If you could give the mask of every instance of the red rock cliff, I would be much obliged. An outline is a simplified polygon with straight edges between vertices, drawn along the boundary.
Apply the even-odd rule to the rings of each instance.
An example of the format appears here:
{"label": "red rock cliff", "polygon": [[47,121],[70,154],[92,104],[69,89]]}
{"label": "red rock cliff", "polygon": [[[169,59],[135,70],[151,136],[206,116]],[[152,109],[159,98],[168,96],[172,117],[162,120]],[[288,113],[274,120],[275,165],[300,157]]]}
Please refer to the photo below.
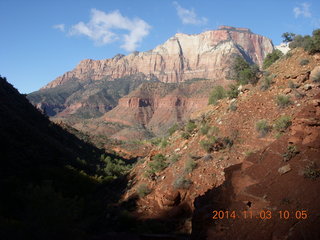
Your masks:
{"label": "red rock cliff", "polygon": [[197,78],[203,78],[221,80],[225,79],[227,73],[234,54],[239,54],[244,55],[253,62],[261,66],[265,56],[273,50],[273,45],[270,39],[253,33],[248,29],[222,26],[218,30],[208,31],[198,34],[191,35],[179,33],[169,39],[163,44],[158,46],[152,50],[145,52],[135,52],[126,56],[122,55],[118,55],[111,59],[97,60],[93,60],[89,59],[81,61],[73,70],[64,74],[48,84],[43,88],[51,88],[66,82],[73,78],[77,78],[81,80],[85,80],[89,78],[93,80],[99,80],[108,75],[112,79],[138,73],[142,73],[148,76],[155,75],[161,82],[182,82],[188,79]]}

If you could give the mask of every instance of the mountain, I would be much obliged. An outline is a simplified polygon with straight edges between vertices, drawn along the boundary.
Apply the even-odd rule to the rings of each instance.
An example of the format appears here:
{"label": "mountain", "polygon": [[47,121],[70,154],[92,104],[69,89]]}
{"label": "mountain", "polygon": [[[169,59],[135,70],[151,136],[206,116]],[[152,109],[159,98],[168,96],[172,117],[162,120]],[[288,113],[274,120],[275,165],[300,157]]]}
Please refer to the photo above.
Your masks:
{"label": "mountain", "polygon": [[236,54],[242,55],[248,62],[255,63],[261,66],[265,56],[273,50],[273,45],[270,39],[253,33],[249,29],[221,26],[218,30],[208,31],[198,34],[191,35],[179,33],[169,39],[163,44],[158,46],[152,50],[145,52],[136,52],[132,53],[127,56],[121,55],[116,55],[113,59],[97,60],[88,59],[81,61],[75,69],[59,77],[45,86],[43,89],[52,88],[65,83],[73,79],[79,79],[79,81],[84,81],[88,79],[96,80],[100,80],[107,76],[113,79],[135,74],[142,73],[148,76],[154,76],[162,82],[172,83],[181,82],[189,79],[198,78],[216,79],[217,80],[225,79],[233,55]]}
{"label": "mountain", "polygon": [[[163,44],[147,52],[134,52],[127,56],[118,55],[111,59],[99,60],[84,60],[73,70],[64,74],[41,89],[28,95],[28,99],[36,106],[50,116],[71,122],[74,127],[84,130],[84,124],[89,126],[89,131],[97,132],[90,127],[97,124],[101,126],[103,122],[110,126],[110,122],[125,125],[125,127],[120,126],[112,127],[110,131],[99,127],[98,131],[121,140],[130,132],[134,136],[133,132],[146,132],[138,138],[166,133],[167,128],[177,121],[181,122],[188,118],[197,108],[205,106],[211,87],[218,84],[227,85],[231,82],[228,78],[230,74],[230,68],[236,56],[242,56],[247,62],[261,66],[265,56],[273,50],[273,45],[270,39],[253,33],[248,29],[222,26],[217,30],[207,31],[200,34],[190,35],[179,33],[169,39]],[[203,93],[196,96],[192,93],[198,88]],[[206,83],[196,80],[208,80]],[[165,97],[163,91],[167,92]],[[127,125],[131,128],[129,132]]]}
{"label": "mountain", "polygon": [[[320,209],[317,192],[320,188],[320,147],[320,54],[311,55],[301,49],[294,49],[269,67],[256,85],[243,86],[239,95],[232,99],[225,98],[218,101],[216,105],[211,105],[201,109],[183,126],[173,131],[171,136],[164,137],[159,145],[154,147],[145,158],[141,159],[130,173],[134,186],[125,193],[125,199],[129,199],[137,193],[141,193],[134,214],[138,214],[145,219],[161,219],[168,222],[166,231],[170,231],[170,226],[177,226],[178,231],[191,234],[191,239],[305,239],[316,239],[320,237],[318,213]],[[290,217],[281,215],[284,211],[289,212]]]}
{"label": "mountain", "polygon": [[[128,165],[117,156],[105,152],[84,141],[52,122],[37,109],[4,78],[0,77],[0,137],[1,141],[0,174],[0,239],[86,239],[94,233],[115,230],[116,226],[104,217],[107,212],[115,211],[110,208],[106,209],[106,205],[117,201],[119,194],[126,185],[126,181],[122,176],[128,169]],[[113,184],[117,185],[116,189],[112,187]]]}

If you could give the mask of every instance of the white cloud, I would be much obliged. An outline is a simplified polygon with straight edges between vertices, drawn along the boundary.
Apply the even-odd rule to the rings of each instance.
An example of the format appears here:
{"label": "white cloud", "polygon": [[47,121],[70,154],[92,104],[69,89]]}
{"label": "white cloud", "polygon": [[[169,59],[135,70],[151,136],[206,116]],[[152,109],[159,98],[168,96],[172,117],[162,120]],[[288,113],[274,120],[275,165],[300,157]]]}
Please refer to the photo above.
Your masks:
{"label": "white cloud", "polygon": [[[93,40],[97,44],[102,45],[110,43],[117,40],[123,41],[122,48],[128,51],[134,51],[145,36],[149,34],[150,25],[141,19],[138,18],[130,19],[122,15],[118,10],[108,13],[103,12],[96,9],[91,9],[91,18],[88,23],[80,22],[73,26],[69,32],[70,35],[84,35],[88,37]],[[126,34],[118,34],[113,30],[125,30],[129,32]]]}
{"label": "white cloud", "polygon": [[63,24],[56,24],[58,25],[54,25],[53,28],[56,29],[57,29],[63,32],[65,31],[65,25]]}
{"label": "white cloud", "polygon": [[207,23],[207,18],[203,17],[199,18],[196,14],[193,9],[186,9],[184,8],[176,2],[174,0],[173,4],[175,5],[177,12],[177,13],[183,24],[201,25],[203,25]]}
{"label": "white cloud", "polygon": [[304,3],[300,4],[300,7],[295,7],[293,10],[293,12],[295,16],[295,18],[298,18],[300,15],[307,18],[310,18],[312,15],[310,11],[310,4],[308,3]]}

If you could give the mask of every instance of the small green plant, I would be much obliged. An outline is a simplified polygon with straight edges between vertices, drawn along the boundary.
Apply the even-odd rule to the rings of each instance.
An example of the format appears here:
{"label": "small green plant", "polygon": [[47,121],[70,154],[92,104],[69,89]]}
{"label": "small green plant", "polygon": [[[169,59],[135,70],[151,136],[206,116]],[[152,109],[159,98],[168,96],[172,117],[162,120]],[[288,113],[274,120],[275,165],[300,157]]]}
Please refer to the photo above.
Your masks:
{"label": "small green plant", "polygon": [[288,106],[292,103],[289,96],[283,95],[279,95],[276,97],[276,101],[277,105],[281,108],[284,108]]}
{"label": "small green plant", "polygon": [[151,178],[152,178],[156,175],[154,174],[163,170],[167,167],[168,167],[168,162],[167,164],[166,159],[164,155],[160,154],[156,154],[156,155],[152,157],[152,162],[151,160],[148,164],[148,167],[144,173],[144,177]]}
{"label": "small green plant", "polygon": [[286,162],[290,160],[299,153],[299,151],[295,145],[290,145],[287,147],[287,151],[282,155],[283,157],[283,161]]}
{"label": "small green plant", "polygon": [[152,138],[150,141],[152,145],[159,146],[162,140],[162,138]]}
{"label": "small green plant", "polygon": [[274,128],[279,132],[284,132],[290,125],[291,127],[292,122],[290,117],[288,116],[282,116],[276,120],[275,123]]}
{"label": "small green plant", "polygon": [[303,172],[305,178],[315,179],[319,177],[320,177],[320,170],[317,166],[316,163],[312,162],[313,163],[308,164],[305,168]]}
{"label": "small green plant", "polygon": [[229,110],[234,112],[235,111],[237,110],[237,104],[234,102],[232,102],[229,106]]}
{"label": "small green plant", "polygon": [[179,160],[181,156],[179,154],[175,154],[175,153],[169,157],[169,160],[170,164],[174,164],[175,162],[179,161]]}
{"label": "small green plant", "polygon": [[202,135],[206,135],[208,132],[210,128],[211,127],[207,124],[203,124],[200,128],[200,132]]}
{"label": "small green plant", "polygon": [[289,88],[294,89],[298,88],[297,87],[297,86],[291,79],[288,83]]}
{"label": "small green plant", "polygon": [[173,182],[173,187],[176,189],[189,189],[192,183],[193,182],[189,179],[187,179],[183,176],[179,177]]}
{"label": "small green plant", "polygon": [[216,142],[217,140],[215,136],[211,136],[209,139],[205,140],[201,140],[200,142],[200,146],[208,153],[209,153],[213,150],[213,146]]}
{"label": "small green plant", "polygon": [[254,153],[254,151],[249,150],[244,152],[245,157],[248,157]]}
{"label": "small green plant", "polygon": [[207,136],[209,137],[213,136],[218,135],[218,134],[220,130],[218,127],[214,126],[212,126],[208,131]]}
{"label": "small green plant", "polygon": [[143,183],[139,185],[136,190],[137,195],[141,198],[142,198],[151,193],[151,191],[145,183]]}
{"label": "small green plant", "polygon": [[175,124],[171,126],[168,130],[168,133],[170,136],[174,133],[179,129],[179,125],[176,123]]}
{"label": "small green plant", "polygon": [[186,132],[191,133],[197,128],[197,126],[195,122],[191,120],[189,120],[185,127]]}
{"label": "small green plant", "polygon": [[271,53],[267,54],[266,58],[264,59],[263,66],[264,69],[268,68],[270,66],[279,59],[283,56],[283,54],[280,50],[276,49]]}
{"label": "small green plant", "polygon": [[226,97],[226,93],[224,88],[221,86],[215,86],[212,91],[209,97],[209,103],[207,104],[212,105],[210,104],[216,105],[218,101],[218,100],[222,99]]}
{"label": "small green plant", "polygon": [[160,144],[160,145],[161,148],[165,148],[168,144],[168,142],[166,138],[163,138]]}
{"label": "small green plant", "polygon": [[264,76],[261,81],[260,89],[263,91],[265,91],[270,88],[271,84],[272,84],[273,76],[274,75],[267,75],[269,76]]}
{"label": "small green plant", "polygon": [[308,65],[309,64],[309,60],[307,59],[303,59],[300,61],[300,65],[303,66]]}
{"label": "small green plant", "polygon": [[256,130],[259,132],[260,136],[261,137],[262,137],[266,136],[269,131],[271,130],[271,128],[268,123],[267,120],[263,119],[261,120],[259,120],[256,124]]}
{"label": "small green plant", "polygon": [[229,99],[237,98],[239,94],[239,91],[236,85],[232,84],[228,86],[229,88],[229,90],[227,90],[226,94]]}
{"label": "small green plant", "polygon": [[184,167],[184,172],[186,173],[190,173],[196,168],[197,164],[192,158],[191,158],[187,159],[187,160]]}
{"label": "small green plant", "polygon": [[189,139],[191,137],[190,133],[184,131],[181,133],[181,137],[184,139]]}

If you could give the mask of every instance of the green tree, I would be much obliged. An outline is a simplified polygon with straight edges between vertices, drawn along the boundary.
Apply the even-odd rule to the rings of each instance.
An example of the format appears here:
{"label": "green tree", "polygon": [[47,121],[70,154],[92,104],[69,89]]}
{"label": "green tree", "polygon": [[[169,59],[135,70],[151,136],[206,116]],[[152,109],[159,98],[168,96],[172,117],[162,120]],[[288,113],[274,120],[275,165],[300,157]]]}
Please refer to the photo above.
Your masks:
{"label": "green tree", "polygon": [[294,38],[296,35],[293,33],[286,32],[282,34],[283,42],[287,43],[292,42]]}

